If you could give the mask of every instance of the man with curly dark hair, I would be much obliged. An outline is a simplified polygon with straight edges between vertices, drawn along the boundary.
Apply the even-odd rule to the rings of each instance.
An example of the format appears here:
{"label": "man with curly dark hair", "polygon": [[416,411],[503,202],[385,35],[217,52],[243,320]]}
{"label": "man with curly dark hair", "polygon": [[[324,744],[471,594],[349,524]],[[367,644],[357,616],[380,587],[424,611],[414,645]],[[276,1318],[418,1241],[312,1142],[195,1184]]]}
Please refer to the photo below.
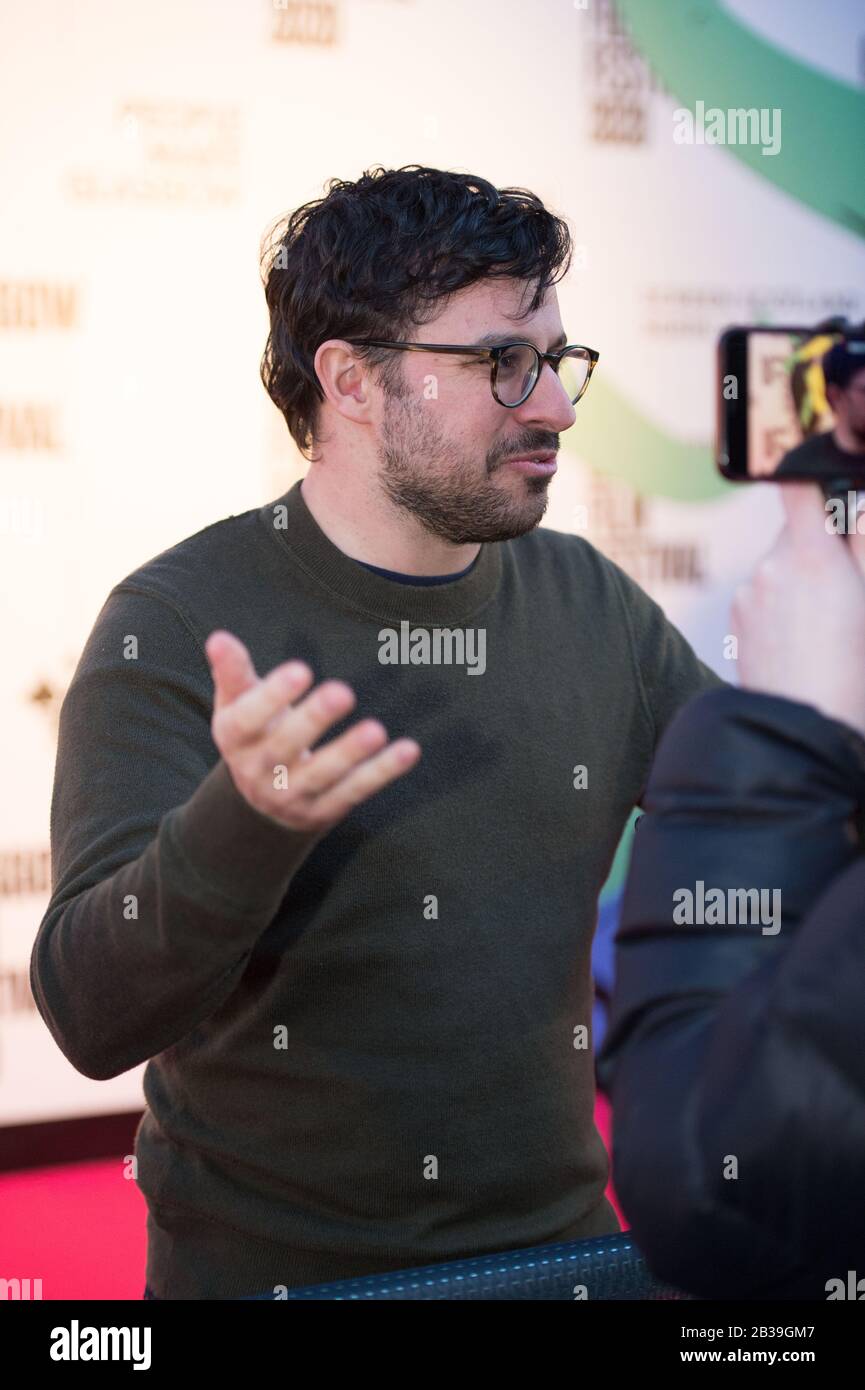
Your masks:
{"label": "man with curly dark hair", "polygon": [[865,338],[851,336],[835,342],[823,356],[821,366],[827,404],[834,420],[832,429],[810,430],[803,442],[786,453],[777,466],[776,476],[858,481],[862,478],[865,461]]}
{"label": "man with curly dark hair", "polygon": [[605,1149],[595,1126],[590,955],[599,892],[665,726],[686,699],[720,683],[651,598],[583,538],[540,527],[561,433],[571,426],[599,354],[564,333],[555,290],[572,253],[568,227],[531,193],[462,173],[412,166],[340,182],[278,226],[263,256],[270,329],[261,376],[310,466],[306,476],[269,504],[216,522],[140,566],[112,589],[90,635],[63,706],[52,812],[53,893],[33,950],[31,978],[39,1008],[61,1049],[84,1075],[106,1079],[145,1061],[146,1110],[136,1138],[137,1178],[148,1202],[147,1297],[191,1299],[251,1297],[286,1287],[616,1231]]}

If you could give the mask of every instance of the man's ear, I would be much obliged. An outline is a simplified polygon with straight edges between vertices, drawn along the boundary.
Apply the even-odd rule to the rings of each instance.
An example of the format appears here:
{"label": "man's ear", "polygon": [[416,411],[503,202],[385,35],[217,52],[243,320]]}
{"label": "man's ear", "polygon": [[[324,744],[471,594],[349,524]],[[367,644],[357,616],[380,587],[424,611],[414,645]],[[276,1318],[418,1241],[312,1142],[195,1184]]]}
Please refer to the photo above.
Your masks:
{"label": "man's ear", "polygon": [[343,340],[337,339],[327,339],[317,348],[314,359],[314,368],[326,400],[337,412],[345,418],[356,422],[365,422],[369,419],[370,403],[370,375],[365,361],[358,356],[354,347]]}

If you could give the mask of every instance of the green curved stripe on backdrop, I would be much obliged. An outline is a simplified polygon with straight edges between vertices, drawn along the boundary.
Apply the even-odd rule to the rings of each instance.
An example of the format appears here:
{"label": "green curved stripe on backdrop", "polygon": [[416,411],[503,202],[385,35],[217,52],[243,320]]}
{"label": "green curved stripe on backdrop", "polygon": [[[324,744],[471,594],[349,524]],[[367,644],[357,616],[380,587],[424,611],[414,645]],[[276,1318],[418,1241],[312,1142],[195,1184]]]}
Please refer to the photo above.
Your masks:
{"label": "green curved stripe on backdrop", "polygon": [[604,903],[610,898],[619,894],[623,887],[627,869],[629,864],[630,852],[635,821],[640,813],[637,808],[633,808],[619,842],[610,871],[599,895],[599,903]]}
{"label": "green curved stripe on backdrop", "polygon": [[716,469],[712,450],[706,445],[679,441],[651,422],[631,405],[598,371],[594,376],[588,392],[577,408],[577,419],[572,431],[562,435],[561,444],[564,451],[572,451],[595,472],[627,483],[641,494],[660,496],[681,501],[710,501],[728,493],[736,484],[727,482]]}
{"label": "green curved stripe on backdrop", "polygon": [[862,238],[865,232],[865,92],[811,68],[768,43],[723,9],[718,0],[616,0],[617,9],[636,47],[669,91],[692,112],[698,99],[708,108],[781,108],[781,148],[776,155],[763,155],[759,145],[739,144],[722,147],[755,172],[806,205]]}

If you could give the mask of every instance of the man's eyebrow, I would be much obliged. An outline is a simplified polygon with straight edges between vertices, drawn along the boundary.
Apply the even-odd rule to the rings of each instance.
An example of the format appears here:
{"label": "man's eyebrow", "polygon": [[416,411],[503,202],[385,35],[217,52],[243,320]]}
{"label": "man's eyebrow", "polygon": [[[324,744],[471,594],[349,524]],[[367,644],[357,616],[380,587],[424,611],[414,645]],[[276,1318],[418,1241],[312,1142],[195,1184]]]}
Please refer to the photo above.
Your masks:
{"label": "man's eyebrow", "polygon": [[[476,340],[476,346],[481,347],[494,347],[520,340],[525,341],[533,341],[528,338],[523,338],[519,331],[508,333],[490,332]],[[558,348],[564,346],[568,340],[566,334],[563,330],[547,350],[554,351]]]}

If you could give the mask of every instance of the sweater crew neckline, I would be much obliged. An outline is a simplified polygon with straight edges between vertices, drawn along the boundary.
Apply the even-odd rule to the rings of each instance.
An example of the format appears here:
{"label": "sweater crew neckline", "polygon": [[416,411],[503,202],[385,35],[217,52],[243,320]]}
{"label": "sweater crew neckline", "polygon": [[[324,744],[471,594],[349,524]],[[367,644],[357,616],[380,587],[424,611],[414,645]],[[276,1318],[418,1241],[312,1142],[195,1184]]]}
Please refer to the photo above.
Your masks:
{"label": "sweater crew neckline", "polygon": [[502,570],[501,543],[482,543],[479,554],[468,572],[449,583],[435,586],[406,583],[386,578],[343,552],[324,533],[307,506],[299,479],[285,494],[260,509],[262,522],[274,537],[278,545],[287,549],[293,559],[314,580],[349,605],[371,617],[396,623],[405,620],[436,625],[460,622],[473,614],[496,593]]}

